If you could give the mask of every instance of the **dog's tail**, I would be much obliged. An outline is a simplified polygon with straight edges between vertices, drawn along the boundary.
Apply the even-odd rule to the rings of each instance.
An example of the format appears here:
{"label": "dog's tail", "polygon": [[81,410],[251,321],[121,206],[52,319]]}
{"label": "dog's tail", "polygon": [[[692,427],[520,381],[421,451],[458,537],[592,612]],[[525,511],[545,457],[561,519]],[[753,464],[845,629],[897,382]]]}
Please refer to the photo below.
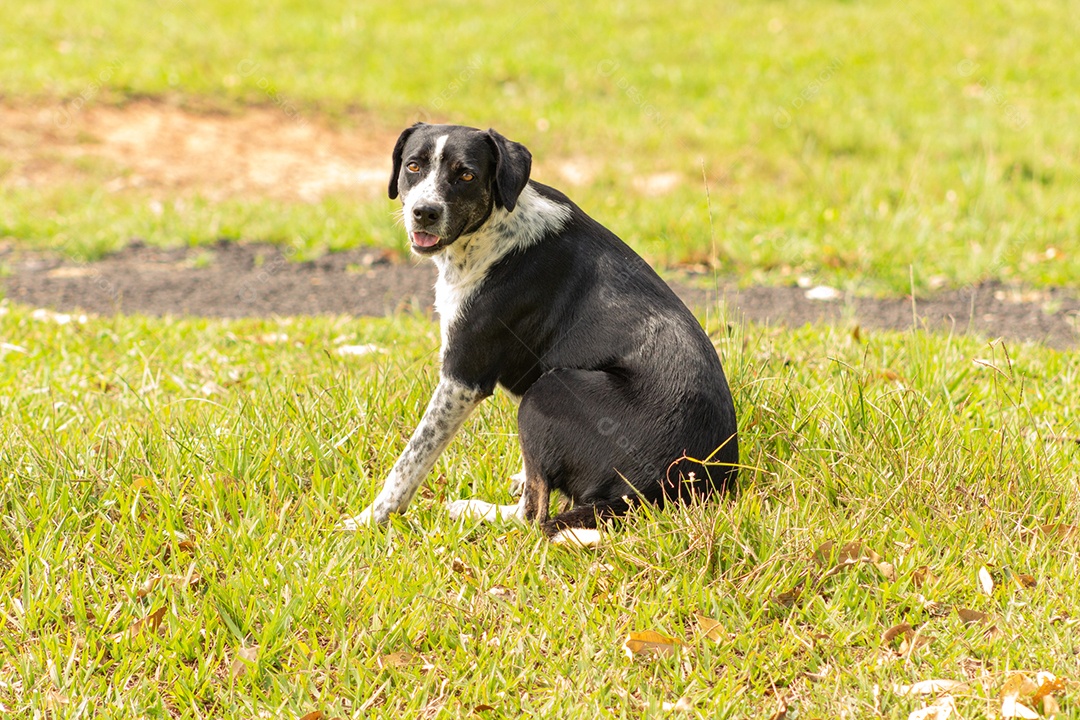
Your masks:
{"label": "dog's tail", "polygon": [[639,498],[622,497],[614,500],[607,500],[591,504],[578,506],[557,515],[541,525],[541,529],[549,539],[553,539],[565,530],[588,529],[596,529],[600,524],[624,515],[639,502]]}

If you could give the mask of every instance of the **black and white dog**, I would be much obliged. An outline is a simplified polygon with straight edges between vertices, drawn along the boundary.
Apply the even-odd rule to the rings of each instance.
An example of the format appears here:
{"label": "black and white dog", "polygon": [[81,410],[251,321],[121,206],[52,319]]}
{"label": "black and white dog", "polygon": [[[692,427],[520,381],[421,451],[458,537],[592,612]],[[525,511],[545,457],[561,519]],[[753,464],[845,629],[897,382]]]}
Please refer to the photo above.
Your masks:
{"label": "black and white dog", "polygon": [[[490,520],[508,518],[538,522],[549,537],[566,528],[595,527],[598,521],[624,514],[634,503],[703,497],[734,480],[738,458],[735,410],[717,352],[695,317],[653,270],[623,242],[558,191],[530,180],[531,153],[493,130],[419,123],[403,131],[394,148],[389,197],[402,197],[404,221],[414,253],[432,258],[439,268],[435,305],[441,321],[441,371],[439,383],[420,423],[371,506],[342,525],[351,530],[404,511],[425,477],[473,409],[499,385],[519,401],[518,426],[524,469],[513,484],[523,493],[517,505],[500,506],[470,499],[450,504],[451,516]],[[575,507],[548,520],[550,493],[555,489],[570,499]]]}

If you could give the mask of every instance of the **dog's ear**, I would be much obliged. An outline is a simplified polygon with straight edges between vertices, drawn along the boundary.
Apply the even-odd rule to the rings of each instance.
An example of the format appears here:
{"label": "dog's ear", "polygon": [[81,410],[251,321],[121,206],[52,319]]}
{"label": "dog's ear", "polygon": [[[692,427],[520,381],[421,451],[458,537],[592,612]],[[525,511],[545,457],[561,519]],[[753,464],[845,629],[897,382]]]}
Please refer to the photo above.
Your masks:
{"label": "dog's ear", "polygon": [[493,185],[494,196],[496,206],[511,211],[515,208],[518,198],[528,183],[531,169],[531,153],[524,145],[509,140],[494,130],[490,128],[485,135],[493,147],[496,159],[495,179]]}
{"label": "dog's ear", "polygon": [[395,145],[392,156],[393,160],[393,168],[389,183],[388,194],[390,199],[396,199],[398,196],[398,178],[401,168],[404,148],[407,141],[414,131],[426,124],[418,122],[403,131],[400,135]]}

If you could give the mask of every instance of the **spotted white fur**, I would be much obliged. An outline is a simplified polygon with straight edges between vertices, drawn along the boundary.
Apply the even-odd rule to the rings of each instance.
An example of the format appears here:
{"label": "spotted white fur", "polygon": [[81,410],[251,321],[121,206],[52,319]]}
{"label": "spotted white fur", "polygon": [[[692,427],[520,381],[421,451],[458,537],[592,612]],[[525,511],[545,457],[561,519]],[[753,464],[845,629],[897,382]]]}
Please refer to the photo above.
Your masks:
{"label": "spotted white fur", "polygon": [[403,512],[442,452],[456,434],[467,417],[483,398],[481,393],[443,375],[419,423],[402,454],[394,465],[377,497],[364,511],[342,523],[343,529],[354,530],[366,525],[387,522],[391,514]]}

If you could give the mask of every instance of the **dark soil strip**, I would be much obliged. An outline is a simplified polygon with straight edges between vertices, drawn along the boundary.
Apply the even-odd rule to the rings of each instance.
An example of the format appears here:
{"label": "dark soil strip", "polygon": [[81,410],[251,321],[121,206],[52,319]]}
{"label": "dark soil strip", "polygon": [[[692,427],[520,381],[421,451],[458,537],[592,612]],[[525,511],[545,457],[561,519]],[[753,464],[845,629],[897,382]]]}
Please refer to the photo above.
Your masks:
{"label": "dark soil strip", "polygon": [[[222,242],[210,247],[166,249],[151,248],[138,243],[95,263],[78,263],[64,257],[0,248],[0,267],[6,266],[9,275],[0,279],[0,287],[9,299],[29,306],[103,314],[126,313],[228,317],[329,314],[384,315],[406,308],[430,311],[435,273],[430,263],[394,262],[383,250],[361,249],[329,254],[310,262],[292,262],[277,246]],[[1080,300],[1064,290],[1050,289],[1024,293],[1001,284],[987,284],[917,300],[913,317],[911,298],[881,299],[851,297],[828,300],[809,300],[805,289],[793,287],[755,287],[738,291],[733,284],[714,292],[700,289],[707,282],[692,279],[671,284],[689,305],[701,309],[720,295],[738,315],[752,321],[795,327],[814,322],[840,322],[865,328],[905,330],[913,326],[977,333],[987,337],[1038,341],[1060,349],[1080,345]]]}

